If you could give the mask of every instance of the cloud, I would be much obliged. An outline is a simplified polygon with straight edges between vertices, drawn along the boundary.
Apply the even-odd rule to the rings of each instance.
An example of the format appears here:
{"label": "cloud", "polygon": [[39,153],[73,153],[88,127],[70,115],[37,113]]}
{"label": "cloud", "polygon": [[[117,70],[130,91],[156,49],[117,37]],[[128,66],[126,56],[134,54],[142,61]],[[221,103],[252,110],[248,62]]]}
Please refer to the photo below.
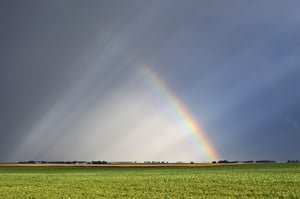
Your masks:
{"label": "cloud", "polygon": [[[261,157],[260,150],[254,151],[249,146],[255,145],[271,158],[282,158],[289,155],[294,156],[299,147],[295,140],[299,140],[292,130],[298,129],[299,86],[299,47],[297,43],[300,31],[299,26],[299,2],[291,0],[283,2],[278,0],[254,2],[246,1],[176,1],[172,0],[158,1],[140,1],[112,2],[94,1],[88,4],[78,1],[70,2],[16,3],[1,2],[0,20],[4,27],[0,34],[0,88],[3,93],[0,100],[0,125],[1,141],[0,160],[55,159],[99,158],[110,159],[158,159],[168,157],[175,160],[204,159],[195,146],[166,101],[149,85],[144,81],[138,70],[138,62],[142,62],[151,65],[185,105],[190,109],[197,120],[201,122],[215,145],[223,157],[242,158],[242,151],[248,157]],[[274,150],[272,142],[285,141],[290,148],[280,145]],[[288,123],[294,128],[288,132],[280,129]],[[283,121],[282,115],[292,115],[294,119]],[[267,137],[272,138],[268,144],[263,140]],[[133,145],[140,150],[133,150]]]}
{"label": "cloud", "polygon": [[300,128],[299,122],[291,118],[287,117],[285,118],[288,123],[295,128],[298,129]]}
{"label": "cloud", "polygon": [[[199,159],[199,155],[195,145],[190,139],[188,133],[175,113],[170,106],[158,92],[144,81],[140,73],[136,73],[134,78],[129,79],[121,84],[113,90],[111,90],[103,96],[99,95],[87,104],[83,103],[78,105],[72,105],[72,95],[68,96],[55,106],[49,109],[49,113],[45,115],[27,135],[22,143],[15,150],[11,155],[10,160],[24,160],[33,159],[37,160],[41,159],[50,160],[72,160],[76,159],[93,160],[97,159],[112,160],[135,160],[139,161],[148,160],[160,160],[173,161]],[[170,148],[179,152],[170,154]],[[181,143],[179,147],[177,143]]]}

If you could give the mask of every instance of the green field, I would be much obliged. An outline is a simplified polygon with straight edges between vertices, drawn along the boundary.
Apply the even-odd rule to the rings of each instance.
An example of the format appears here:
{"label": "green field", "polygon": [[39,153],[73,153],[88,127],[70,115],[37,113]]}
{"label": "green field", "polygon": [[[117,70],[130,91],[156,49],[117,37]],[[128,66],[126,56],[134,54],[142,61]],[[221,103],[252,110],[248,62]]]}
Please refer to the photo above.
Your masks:
{"label": "green field", "polygon": [[139,167],[124,167],[60,166],[4,166],[0,167],[0,198],[300,198],[300,163],[286,163],[284,164],[264,164],[242,165],[208,166],[204,167],[184,166]]}

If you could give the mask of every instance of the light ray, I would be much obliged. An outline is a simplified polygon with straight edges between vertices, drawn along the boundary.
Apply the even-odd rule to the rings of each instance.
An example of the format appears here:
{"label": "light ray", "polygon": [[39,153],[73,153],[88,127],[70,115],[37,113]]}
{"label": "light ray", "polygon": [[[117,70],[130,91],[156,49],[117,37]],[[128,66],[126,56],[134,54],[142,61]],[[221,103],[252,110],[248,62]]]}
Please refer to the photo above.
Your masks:
{"label": "light ray", "polygon": [[182,122],[195,141],[196,141],[200,151],[204,152],[209,161],[215,160],[219,160],[219,156],[214,147],[206,136],[204,131],[201,128],[199,124],[187,108],[178,98],[167,86],[159,76],[150,66],[146,64],[142,64],[141,67],[143,72],[148,79],[151,84],[157,89],[170,105]]}

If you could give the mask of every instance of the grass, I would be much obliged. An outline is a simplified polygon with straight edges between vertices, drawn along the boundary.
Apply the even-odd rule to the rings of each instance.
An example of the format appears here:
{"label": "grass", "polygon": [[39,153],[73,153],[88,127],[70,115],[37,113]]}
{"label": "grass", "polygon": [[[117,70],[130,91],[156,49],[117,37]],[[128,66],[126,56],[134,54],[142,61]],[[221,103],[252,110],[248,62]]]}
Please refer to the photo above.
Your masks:
{"label": "grass", "polygon": [[290,163],[288,164],[260,164],[238,165],[206,166],[188,166],[138,167],[125,167],[61,166],[6,166],[0,167],[0,198],[300,198],[300,163]]}

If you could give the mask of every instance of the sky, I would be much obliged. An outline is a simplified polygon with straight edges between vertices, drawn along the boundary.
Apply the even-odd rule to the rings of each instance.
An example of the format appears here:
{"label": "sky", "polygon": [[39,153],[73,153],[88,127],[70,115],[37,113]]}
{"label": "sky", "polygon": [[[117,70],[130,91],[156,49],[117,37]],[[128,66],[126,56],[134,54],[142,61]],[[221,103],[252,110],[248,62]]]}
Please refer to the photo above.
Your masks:
{"label": "sky", "polygon": [[300,159],[300,10],[300,2],[295,0],[236,1],[168,0],[129,0],[125,1],[109,0],[63,0],[41,1],[1,0],[0,8],[0,161],[55,160],[158,161],[187,161],[206,162],[214,160],[285,160]]}

